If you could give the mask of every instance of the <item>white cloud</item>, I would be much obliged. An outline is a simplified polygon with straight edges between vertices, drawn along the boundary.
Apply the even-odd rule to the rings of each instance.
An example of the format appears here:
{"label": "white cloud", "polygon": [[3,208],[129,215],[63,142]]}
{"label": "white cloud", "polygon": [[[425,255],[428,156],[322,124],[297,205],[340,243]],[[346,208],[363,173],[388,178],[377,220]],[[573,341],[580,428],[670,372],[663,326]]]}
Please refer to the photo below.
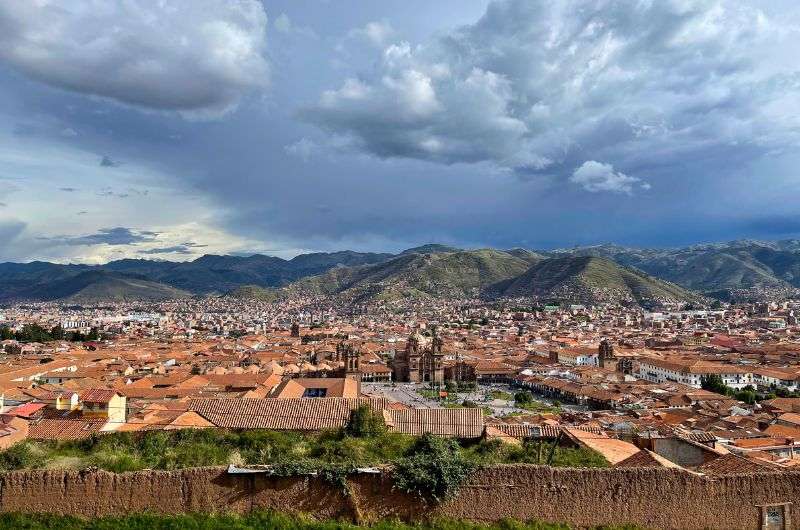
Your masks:
{"label": "white cloud", "polygon": [[285,146],[285,150],[289,155],[298,157],[305,162],[309,161],[319,147],[313,140],[304,137],[292,143]]}
{"label": "white cloud", "polygon": [[303,109],[302,118],[334,134],[347,136],[357,149],[382,158],[405,157],[448,164],[488,162],[521,175],[549,174],[568,178],[585,160],[605,160],[622,169],[652,165],[667,167],[710,157],[725,161],[731,148],[755,158],[766,150],[800,145],[800,114],[778,110],[800,108],[800,68],[774,50],[800,48],[800,35],[788,18],[765,15],[757,2],[713,2],[682,0],[631,3],[625,0],[606,0],[588,4],[580,0],[560,2],[521,0],[492,1],[482,19],[419,46],[402,42],[383,47],[377,68],[322,94],[318,102]]}
{"label": "white cloud", "polygon": [[290,33],[292,29],[292,24],[290,19],[287,14],[283,13],[277,17],[274,22],[275,29],[283,33]]}
{"label": "white cloud", "polygon": [[[611,164],[607,164],[595,161],[587,161],[575,170],[570,178],[571,182],[580,186],[585,190],[589,192],[607,192],[628,194],[632,194],[634,185],[641,181],[639,178],[629,176],[620,172],[616,172]],[[649,190],[649,184],[644,183],[642,187]]]}
{"label": "white cloud", "polygon": [[260,2],[253,0],[144,1],[108,2],[93,0],[76,0],[69,2],[54,0],[7,0],[0,3],[0,59],[31,78],[59,88],[107,98],[130,105],[159,110],[175,110],[194,115],[215,115],[232,109],[246,92],[266,86],[268,78],[268,66],[262,54],[265,42],[267,17]]}
{"label": "white cloud", "polygon": [[384,46],[395,33],[395,32],[391,25],[385,21],[371,21],[361,28],[350,31],[349,36],[352,37],[359,37],[365,39],[371,44],[378,47]]}

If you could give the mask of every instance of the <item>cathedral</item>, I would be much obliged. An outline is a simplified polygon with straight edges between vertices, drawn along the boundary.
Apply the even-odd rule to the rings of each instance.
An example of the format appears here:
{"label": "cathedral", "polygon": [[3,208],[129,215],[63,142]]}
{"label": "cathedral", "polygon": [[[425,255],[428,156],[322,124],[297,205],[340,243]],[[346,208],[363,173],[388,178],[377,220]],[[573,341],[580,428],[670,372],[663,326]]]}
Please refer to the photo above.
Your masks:
{"label": "cathedral", "polygon": [[404,350],[396,354],[392,364],[393,374],[393,380],[399,382],[429,382],[444,383],[443,354],[442,350],[443,340],[435,335],[431,340],[415,332],[408,338]]}

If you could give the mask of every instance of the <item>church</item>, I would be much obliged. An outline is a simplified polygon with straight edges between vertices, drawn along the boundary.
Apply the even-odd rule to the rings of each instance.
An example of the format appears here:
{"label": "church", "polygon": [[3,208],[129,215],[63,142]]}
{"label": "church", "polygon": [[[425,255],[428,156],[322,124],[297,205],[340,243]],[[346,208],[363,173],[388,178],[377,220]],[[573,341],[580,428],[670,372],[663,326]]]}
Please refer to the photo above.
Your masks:
{"label": "church", "polygon": [[442,351],[443,340],[436,336],[432,338],[425,337],[418,333],[414,333],[407,340],[404,350],[396,354],[392,364],[393,372],[393,380],[399,382],[425,382],[444,383],[444,368],[443,363],[444,355]]}

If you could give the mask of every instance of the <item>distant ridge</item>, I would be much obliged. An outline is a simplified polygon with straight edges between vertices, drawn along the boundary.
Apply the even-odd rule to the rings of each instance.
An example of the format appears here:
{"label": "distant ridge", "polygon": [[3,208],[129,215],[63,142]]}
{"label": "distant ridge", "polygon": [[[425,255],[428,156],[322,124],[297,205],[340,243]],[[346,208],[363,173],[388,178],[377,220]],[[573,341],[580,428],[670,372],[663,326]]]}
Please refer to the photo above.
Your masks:
{"label": "distant ridge", "polygon": [[[158,261],[143,259],[125,259],[101,265],[63,265],[44,262],[18,263],[0,263],[0,301],[52,299],[52,292],[62,292],[65,284],[58,283],[90,271],[102,271],[126,275],[176,289],[175,294],[210,295],[230,293],[244,298],[249,293],[263,297],[273,296],[250,288],[236,292],[240,287],[253,286],[268,290],[290,286],[308,288],[316,282],[320,291],[348,290],[353,296],[361,293],[368,299],[366,284],[373,282],[375,291],[389,297],[410,296],[440,296],[489,292],[501,288],[487,283],[509,280],[524,271],[515,273],[512,258],[529,264],[547,258],[588,256],[611,260],[620,265],[635,268],[657,279],[722,299],[773,299],[800,293],[800,240],[770,241],[740,240],[670,249],[635,248],[609,244],[534,252],[527,249],[492,250],[494,258],[486,258],[486,251],[463,250],[442,244],[430,244],[408,249],[397,254],[344,251],[338,252],[302,254],[289,260],[257,254],[249,256],[206,255],[189,262]],[[405,258],[418,265],[418,272],[411,269],[383,278],[374,268],[374,277],[360,267],[386,264],[390,268],[399,265],[398,258]],[[328,279],[302,280],[323,275],[336,270]],[[97,288],[98,297],[116,290]],[[430,257],[427,266],[413,258]],[[454,256],[465,258],[462,263],[458,257],[434,260],[436,256]],[[485,261],[468,264],[482,253]]]}
{"label": "distant ridge", "polygon": [[703,297],[681,287],[652,277],[641,271],[620,265],[608,259],[589,256],[564,256],[543,260],[535,264],[528,270],[505,285],[500,287],[499,294],[506,297],[529,297],[594,304],[601,303],[633,303],[641,305],[665,302],[702,302]]}
{"label": "distant ridge", "polygon": [[499,250],[484,249],[480,250],[425,253],[403,253],[399,256],[383,263],[353,268],[336,268],[324,274],[299,281],[287,288],[288,292],[339,296],[361,302],[372,301],[392,301],[400,299],[420,299],[442,297],[478,297],[488,287],[497,282],[514,277],[528,269],[532,262]]}
{"label": "distant ridge", "polygon": [[56,300],[68,302],[91,303],[109,301],[121,302],[126,301],[157,301],[190,297],[189,293],[161,283],[151,281],[138,276],[99,270],[93,270],[79,273],[75,276],[49,283],[44,287],[35,288],[27,293],[23,293],[23,298],[28,298],[44,300]]}

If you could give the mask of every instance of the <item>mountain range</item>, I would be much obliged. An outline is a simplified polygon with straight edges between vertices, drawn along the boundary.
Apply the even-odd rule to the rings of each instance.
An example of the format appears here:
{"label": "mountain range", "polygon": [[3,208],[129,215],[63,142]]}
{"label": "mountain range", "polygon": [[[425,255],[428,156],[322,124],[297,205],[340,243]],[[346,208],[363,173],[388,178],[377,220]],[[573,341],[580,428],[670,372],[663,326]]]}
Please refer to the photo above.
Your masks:
{"label": "mountain range", "polygon": [[161,299],[224,294],[238,297],[268,300],[300,294],[335,296],[355,301],[393,300],[439,297],[531,297],[589,302],[616,301],[644,303],[650,300],[699,301],[704,295],[721,299],[782,296],[800,288],[800,240],[769,242],[745,240],[672,249],[649,249],[604,245],[542,251],[481,249],[467,250],[435,244],[409,249],[398,254],[343,252],[303,254],[288,260],[265,255],[241,256],[205,255],[193,261],[179,262],[127,259],[100,265],[57,264],[42,262],[0,264],[0,301],[51,300],[82,302]]}

